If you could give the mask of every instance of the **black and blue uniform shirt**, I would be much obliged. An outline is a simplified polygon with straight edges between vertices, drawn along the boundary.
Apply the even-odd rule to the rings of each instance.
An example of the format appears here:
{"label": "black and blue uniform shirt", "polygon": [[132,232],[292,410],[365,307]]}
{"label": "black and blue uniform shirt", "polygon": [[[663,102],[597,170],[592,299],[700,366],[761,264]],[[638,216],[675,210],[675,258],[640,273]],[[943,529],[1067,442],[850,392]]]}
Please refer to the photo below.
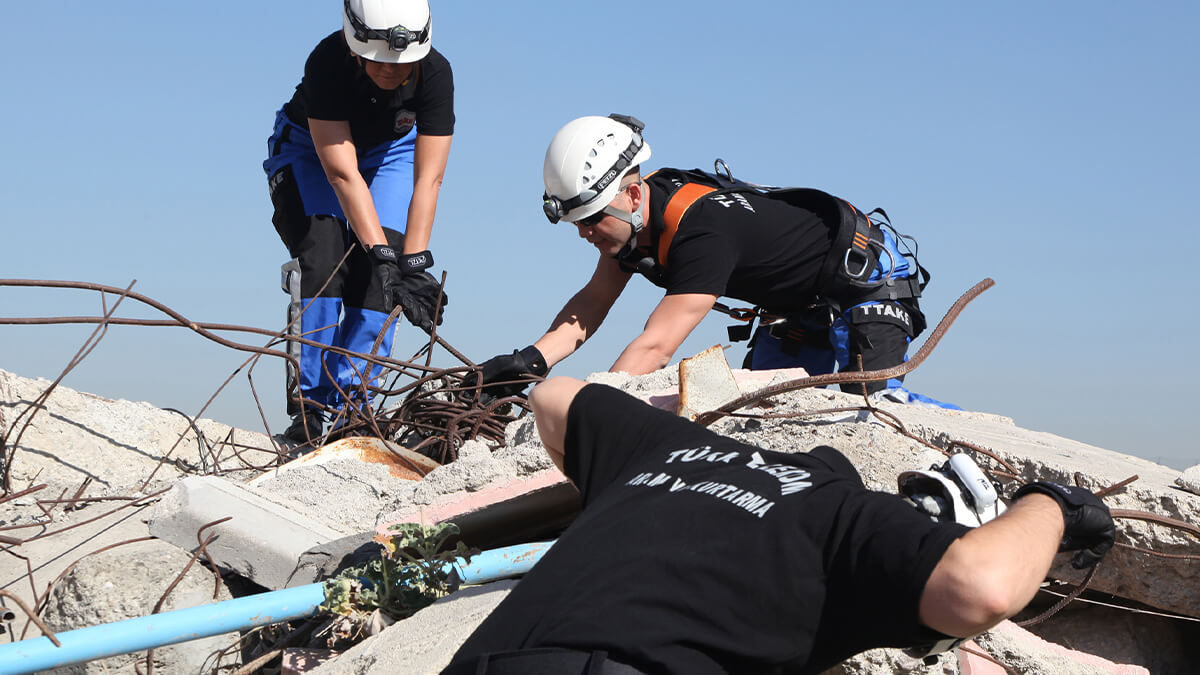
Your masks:
{"label": "black and blue uniform shirt", "polygon": [[412,75],[406,84],[394,90],[382,90],[369,78],[356,55],[348,48],[342,31],[338,30],[324,39],[314,48],[305,64],[304,75],[292,98],[284,107],[284,113],[293,123],[308,129],[308,118],[349,122],[353,139],[360,153],[366,149],[405,137],[416,124],[419,134],[442,136],[453,135],[454,127],[452,68],[446,58],[435,49],[416,64]]}
{"label": "black and blue uniform shirt", "polygon": [[489,653],[546,647],[607,651],[612,658],[648,673],[817,673],[867,648],[927,643],[940,635],[918,623],[918,603],[926,581],[948,546],[967,528],[935,523],[894,495],[868,491],[847,459],[829,446],[795,454],[768,451],[731,440],[609,387],[592,383],[581,390],[569,409],[564,447],[566,472],[582,493],[583,512],[532,570],[463,645],[453,660],[456,664]]}
{"label": "black and blue uniform shirt", "polygon": [[[665,274],[655,283],[666,289],[667,294],[703,293],[734,298],[778,312],[798,310],[815,301],[821,267],[830,248],[837,223],[808,210],[754,193],[727,193],[703,196],[692,205],[682,220],[668,250]],[[678,185],[670,170],[661,170],[646,177],[650,195],[650,227],[655,239],[651,247],[657,257],[657,238],[664,228],[664,212],[670,195]]]}

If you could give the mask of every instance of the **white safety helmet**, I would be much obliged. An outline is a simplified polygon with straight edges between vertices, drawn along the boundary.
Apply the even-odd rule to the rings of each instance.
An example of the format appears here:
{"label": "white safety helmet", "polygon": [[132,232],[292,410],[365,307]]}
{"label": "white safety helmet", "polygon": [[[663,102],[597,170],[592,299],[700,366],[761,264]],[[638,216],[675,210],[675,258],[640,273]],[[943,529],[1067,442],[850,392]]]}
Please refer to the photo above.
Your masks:
{"label": "white safety helmet", "polygon": [[546,152],[543,170],[544,184],[543,209],[551,223],[561,221],[576,222],[604,209],[617,196],[621,180],[631,169],[651,157],[651,148],[642,138],[643,122],[630,116],[614,114],[607,117],[587,116],[573,120],[560,129],[553,138]]}
{"label": "white safety helmet", "polygon": [[955,522],[972,527],[977,527],[995,518],[1007,509],[991,481],[983,471],[967,454],[954,454],[945,464],[927,471],[904,471],[898,477],[899,492],[910,499],[917,508],[940,522]]}
{"label": "white safety helmet", "polygon": [[430,53],[432,38],[432,19],[427,0],[344,0],[343,30],[346,41],[353,52],[368,60],[387,63],[406,63],[418,61]]}

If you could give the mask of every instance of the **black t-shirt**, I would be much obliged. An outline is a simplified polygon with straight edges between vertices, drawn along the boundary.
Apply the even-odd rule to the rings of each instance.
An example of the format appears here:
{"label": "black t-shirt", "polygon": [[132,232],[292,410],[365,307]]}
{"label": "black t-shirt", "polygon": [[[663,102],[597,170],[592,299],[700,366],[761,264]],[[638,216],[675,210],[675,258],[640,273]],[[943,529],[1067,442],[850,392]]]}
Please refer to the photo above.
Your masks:
{"label": "black t-shirt", "polygon": [[342,31],[338,30],[324,39],[314,48],[305,65],[304,75],[292,98],[284,107],[284,112],[293,123],[308,128],[308,118],[349,122],[353,139],[360,153],[371,147],[406,136],[415,122],[421,135],[453,135],[454,126],[452,69],[446,58],[434,49],[417,63],[408,83],[394,90],[384,90],[374,84],[346,43]]}
{"label": "black t-shirt", "polygon": [[[814,301],[821,266],[830,248],[836,223],[827,223],[814,212],[754,193],[727,193],[702,197],[689,209],[680,224],[668,251],[665,275],[660,284],[669,294],[702,293],[735,298],[776,311],[798,310]],[[670,193],[676,186],[668,169],[649,175],[651,229],[656,233],[663,231],[663,214]],[[657,253],[657,240],[652,248]]]}
{"label": "black t-shirt", "polygon": [[583,513],[456,654],[456,663],[489,652],[550,647],[608,651],[613,658],[649,673],[817,673],[860,651],[877,646],[905,646],[933,640],[938,634],[918,624],[918,601],[927,578],[949,544],[966,530],[958,525],[937,525],[893,495],[867,491],[849,461],[828,446],[795,455],[763,450],[728,439],[609,387],[593,384],[583,388],[569,409],[564,467],[583,495]]}

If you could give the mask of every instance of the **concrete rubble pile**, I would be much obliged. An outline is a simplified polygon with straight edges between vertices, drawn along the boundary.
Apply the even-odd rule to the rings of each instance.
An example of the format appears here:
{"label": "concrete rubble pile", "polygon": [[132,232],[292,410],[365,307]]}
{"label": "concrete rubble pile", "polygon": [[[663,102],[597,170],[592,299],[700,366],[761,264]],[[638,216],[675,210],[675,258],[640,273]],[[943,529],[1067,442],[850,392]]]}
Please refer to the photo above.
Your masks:
{"label": "concrete rubble pile", "polygon": [[[0,555],[0,588],[30,597],[82,556],[114,543],[150,535],[157,538],[89,556],[64,576],[43,615],[54,631],[145,615],[197,548],[197,529],[216,535],[207,550],[232,580],[241,577],[270,590],[322,580],[390,523],[453,521],[463,526],[468,545],[472,533],[509,544],[570,522],[572,490],[546,459],[529,416],[510,425],[502,448],[471,440],[461,448],[459,461],[443,466],[370,438],[343,441],[268,472],[214,473],[185,417],[147,405],[108,400],[60,387],[21,438],[12,469],[14,490],[45,482],[46,490],[2,505],[2,526],[46,520],[34,500],[74,494],[85,477],[92,477],[85,496],[144,496],[172,485],[170,490],[99,521],[13,548],[32,562],[34,584],[22,559]],[[973,650],[999,658],[1017,673],[1189,672],[1183,664],[1196,663],[1200,622],[1160,617],[1161,612],[1200,618],[1200,563],[1117,547],[1100,568],[1084,598],[1140,607],[1141,614],[1078,601],[1029,632],[1008,623],[977,639]],[[1200,523],[1199,467],[1184,472],[1049,434],[1023,429],[1000,415],[882,404],[912,434],[944,450],[959,440],[995,454],[1018,470],[1021,482],[1038,479],[1074,484],[1077,471],[1084,486],[1098,490],[1137,475],[1138,479],[1105,499],[1112,508],[1144,511],[1192,524]],[[897,474],[944,461],[945,455],[899,433],[866,411],[849,411],[818,416],[772,419],[727,418],[713,424],[714,430],[768,449],[793,452],[828,443],[848,455],[870,488],[894,492]],[[438,672],[469,633],[517,581],[460,590],[317,667],[313,673]],[[830,673],[981,672],[960,661],[982,659],[960,649],[942,656],[936,665],[924,665],[893,650],[876,650],[850,660]],[[1118,542],[1161,553],[1196,555],[1198,541],[1179,530],[1140,520],[1118,520]],[[641,377],[597,373],[591,379],[622,388],[655,404],[675,409],[679,387],[674,367]],[[0,435],[48,384],[0,372]],[[863,399],[828,390],[802,390],[772,397],[770,413],[860,406]],[[170,600],[178,607],[212,601],[214,576],[196,564]],[[21,539],[82,522],[114,508],[107,502],[91,502],[52,512],[54,523],[35,530],[15,530]],[[219,648],[209,644],[178,657],[156,649],[156,672],[198,672],[205,655]],[[70,672],[129,672],[142,654],[74,667]],[[795,376],[794,372],[738,373],[742,392]],[[274,452],[271,438],[235,429],[238,446]],[[194,424],[208,439],[228,437],[230,429],[202,419]],[[1056,579],[1078,584],[1083,575],[1064,564],[1051,571]],[[693,394],[684,407],[712,408]],[[1039,612],[1058,598],[1039,593]],[[159,566],[159,578],[135,577]],[[223,468],[237,465],[233,458],[221,457]],[[171,462],[158,463],[171,447]]]}

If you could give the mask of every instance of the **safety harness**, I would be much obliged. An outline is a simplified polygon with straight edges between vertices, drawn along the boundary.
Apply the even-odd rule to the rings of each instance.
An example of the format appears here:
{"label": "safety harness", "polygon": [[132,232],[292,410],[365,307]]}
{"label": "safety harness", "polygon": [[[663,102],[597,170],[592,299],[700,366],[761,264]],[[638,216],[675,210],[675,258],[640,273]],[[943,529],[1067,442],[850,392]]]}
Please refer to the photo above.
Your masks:
{"label": "safety harness", "polygon": [[[929,280],[929,272],[916,261],[915,253],[910,255],[917,272],[903,279],[893,276],[898,263],[884,245],[883,229],[884,223],[899,238],[912,239],[896,233],[883,209],[876,209],[865,215],[847,201],[813,188],[763,186],[735,179],[724,160],[716,159],[713,172],[664,168],[648,174],[646,179],[656,176],[668,177],[676,187],[668,193],[654,258],[646,248],[620,256],[623,267],[639,272],[654,282],[660,282],[669,263],[669,251],[680,224],[695,204],[703,198],[727,193],[752,193],[814,212],[825,222],[837,223],[830,249],[822,263],[816,300],[839,312],[846,306],[874,301],[893,301],[919,297]],[[768,313],[759,307],[752,309],[734,309],[717,302],[713,308],[748,324],[757,318],[765,325],[783,318]],[[872,281],[871,277],[883,255],[890,261],[882,278]],[[735,341],[748,338],[751,326],[747,325],[738,330],[731,326],[730,337]]]}

